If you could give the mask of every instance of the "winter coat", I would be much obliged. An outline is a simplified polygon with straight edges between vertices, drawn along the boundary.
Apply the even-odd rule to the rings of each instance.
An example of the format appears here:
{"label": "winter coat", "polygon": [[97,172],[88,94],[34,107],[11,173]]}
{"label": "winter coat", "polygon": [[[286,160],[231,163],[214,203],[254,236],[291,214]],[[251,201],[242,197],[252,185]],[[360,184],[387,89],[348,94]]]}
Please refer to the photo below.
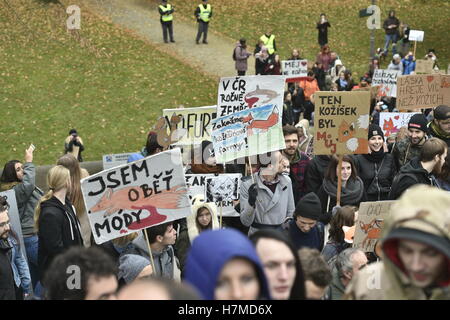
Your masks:
{"label": "winter coat", "polygon": [[247,71],[248,67],[247,64],[248,57],[251,56],[251,52],[250,54],[245,47],[244,49],[240,43],[238,43],[235,49],[235,69],[238,71]]}
{"label": "winter coat", "polygon": [[383,158],[380,162],[371,161],[370,155],[357,155],[354,157],[357,170],[359,176],[362,180],[364,184],[364,188],[367,199],[367,201],[375,201],[388,200],[388,198],[393,179],[397,172],[394,158],[392,154],[385,153]]}
{"label": "winter coat", "polygon": [[30,162],[24,163],[24,172],[23,181],[19,183],[15,182],[9,183],[1,183],[0,191],[4,191],[14,188],[22,229],[22,233],[24,237],[32,236],[36,233],[34,225],[34,213],[36,205],[43,194],[42,190],[37,187],[35,183],[36,173],[35,165]]}
{"label": "winter coat", "polygon": [[252,234],[260,228],[254,225],[255,223],[259,224],[268,225],[281,228],[281,224],[286,221],[287,218],[292,217],[295,207],[291,180],[287,177],[280,175],[278,175],[279,182],[274,193],[264,184],[259,173],[254,175],[258,193],[255,208],[251,206],[248,202],[249,197],[248,190],[253,183],[252,179],[241,182],[240,199],[241,211],[240,218],[243,225],[250,226],[249,235]]}
{"label": "winter coat", "polygon": [[432,137],[436,137],[446,142],[447,145],[450,149],[450,134],[447,133],[442,130],[439,126],[434,123],[434,121],[431,121],[428,125],[429,130],[430,134]]}
{"label": "winter coat", "polygon": [[[391,34],[397,34],[398,32],[398,28],[400,24],[399,20],[394,16],[395,17],[389,17],[385,20],[383,24],[383,28],[385,29],[386,34],[390,35]],[[390,25],[394,25],[398,26],[396,28],[388,29],[389,24]]]}
{"label": "winter coat", "polygon": [[203,299],[207,300],[211,300],[215,297],[214,293],[220,273],[227,262],[236,257],[247,259],[255,266],[260,285],[261,298],[266,299],[270,299],[270,295],[267,282],[262,265],[254,247],[247,237],[238,231],[233,229],[219,229],[221,230],[206,231],[201,233],[194,241],[187,258],[185,276],[185,281],[193,286],[197,289]]}
{"label": "winter coat", "polygon": [[186,227],[183,226],[178,234],[174,249],[175,249],[175,253],[180,262],[181,271],[183,270],[186,262],[187,255],[193,241],[201,232],[197,226],[197,218],[198,210],[203,207],[207,208],[211,214],[212,220],[211,219],[212,224],[211,225],[213,230],[219,229],[219,221],[217,215],[217,208],[214,202],[204,202],[204,195],[197,195],[192,201],[192,207],[191,214],[186,217]]}
{"label": "winter coat", "polygon": [[409,59],[403,58],[401,61],[402,66],[403,70],[403,75],[410,75],[414,70],[415,72],[416,63],[417,62],[413,61],[413,57],[411,56]]}
{"label": "winter coat", "polygon": [[329,240],[325,245],[321,253],[322,256],[328,264],[329,262],[341,252],[346,249],[352,246],[351,245],[345,242],[343,243],[339,243],[332,240]]}
{"label": "winter coat", "polygon": [[392,61],[391,61],[389,65],[388,66],[387,70],[392,70],[396,71],[394,70],[400,71],[401,74],[403,74],[403,65],[401,61],[397,64]]}
{"label": "winter coat", "polygon": [[312,77],[306,77],[298,82],[299,86],[304,89],[305,100],[311,101],[311,95],[320,90],[317,83],[317,80]]}
{"label": "winter coat", "polygon": [[392,152],[396,161],[397,168],[400,168],[411,160],[412,158],[420,156],[421,149],[426,140],[426,138],[422,140],[419,144],[416,145],[411,143],[409,137],[405,138],[394,145]]}
{"label": "winter coat", "polygon": [[322,155],[315,155],[309,163],[306,169],[305,183],[306,183],[307,192],[312,192],[317,193],[321,186],[324,178],[324,174],[329,164],[330,160],[330,156]]}
{"label": "winter coat", "polygon": [[[424,184],[428,185],[437,186],[436,182],[435,177],[423,168],[418,157],[414,158],[404,166],[399,171],[398,175],[402,175],[398,182],[393,184],[390,195],[390,200],[395,200],[399,198],[405,190],[416,184]],[[407,174],[415,176],[415,179],[412,177],[404,174]]]}
{"label": "winter coat", "polygon": [[11,266],[13,270],[15,284],[17,288],[23,288],[23,293],[30,294],[32,293],[31,282],[31,277],[29,268],[28,263],[22,252],[19,247],[20,245],[13,237],[9,237],[8,242],[12,249]]}
{"label": "winter coat", "polygon": [[291,220],[283,225],[283,229],[285,233],[291,240],[291,242],[296,250],[298,250],[305,247],[313,249],[317,249],[319,252],[323,250],[325,227],[321,222],[317,222],[315,226],[307,233],[302,232],[298,227],[296,223],[295,219],[291,219]]}
{"label": "winter coat", "polygon": [[290,162],[290,174],[289,176],[291,180],[294,199],[294,203],[297,204],[302,197],[307,194],[305,179],[306,169],[308,164],[310,160],[306,154],[297,150],[294,157]]}
{"label": "winter coat", "polygon": [[447,268],[450,264],[450,229],[443,227],[450,225],[450,195],[445,191],[421,185],[413,188],[391,207],[390,214],[385,221],[381,237],[382,241],[381,246],[383,257],[380,262],[370,264],[355,275],[346,289],[345,299],[366,300],[450,300],[450,272],[444,271],[446,276],[442,281],[425,290],[416,286],[412,283],[398,254],[399,239],[407,239],[425,244],[433,248],[446,258]]}
{"label": "winter coat", "polygon": [[83,240],[81,234],[81,228],[78,220],[76,216],[75,209],[70,202],[70,200],[66,197],[64,206],[55,196],[46,201],[40,203],[41,211],[39,218],[39,228],[38,235],[39,239],[38,256],[39,279],[42,283],[45,273],[53,260],[56,256],[64,252],[69,248],[73,246],[83,246]]}
{"label": "winter coat", "polygon": [[16,298],[15,288],[14,281],[14,276],[13,271],[11,265],[11,246],[6,240],[0,239],[0,300],[15,300]]}

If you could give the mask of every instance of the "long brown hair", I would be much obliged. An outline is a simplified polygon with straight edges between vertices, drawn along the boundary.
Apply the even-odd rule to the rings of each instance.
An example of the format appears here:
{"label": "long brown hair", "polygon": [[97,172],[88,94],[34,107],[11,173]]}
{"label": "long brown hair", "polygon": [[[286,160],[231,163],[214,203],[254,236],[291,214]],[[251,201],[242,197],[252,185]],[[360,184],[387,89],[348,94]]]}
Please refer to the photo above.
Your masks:
{"label": "long brown hair", "polygon": [[330,239],[338,243],[343,243],[345,236],[344,232],[342,228],[344,226],[352,227],[354,224],[355,215],[356,207],[347,205],[338,209],[337,211],[330,221],[329,238]]}
{"label": "long brown hair", "polygon": [[71,178],[71,187],[68,196],[69,199],[74,206],[75,207],[77,216],[80,217],[86,213],[84,202],[81,190],[81,186],[80,182],[81,178],[81,169],[78,160],[71,154],[65,154],[58,159],[57,165],[61,165],[68,169],[69,169]]}
{"label": "long brown hair", "polygon": [[[336,169],[338,165],[339,161],[339,160],[338,156],[334,155],[333,155],[330,160],[329,165],[325,173],[325,174],[324,178],[334,182],[335,181],[337,181]],[[351,174],[351,179],[355,179],[357,175],[357,171],[353,160],[351,156],[347,155],[343,155],[342,160],[343,158],[342,162],[346,162],[350,163],[352,171]]]}

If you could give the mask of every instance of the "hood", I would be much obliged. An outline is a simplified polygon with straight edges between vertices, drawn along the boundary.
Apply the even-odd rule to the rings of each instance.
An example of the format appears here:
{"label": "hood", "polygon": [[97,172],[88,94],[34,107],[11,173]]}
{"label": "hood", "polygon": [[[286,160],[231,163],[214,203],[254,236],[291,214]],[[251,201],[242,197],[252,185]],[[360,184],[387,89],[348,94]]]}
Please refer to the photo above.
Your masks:
{"label": "hood", "polygon": [[211,214],[212,218],[212,230],[219,229],[219,223],[217,215],[218,210],[214,202],[205,202],[204,195],[196,195],[192,201],[192,214],[186,217],[188,231],[189,239],[191,242],[198,236],[199,232],[196,222],[197,216],[197,212],[200,208],[205,207],[208,209]]}
{"label": "hood", "polygon": [[305,137],[309,138],[309,121],[306,119],[302,119],[294,126],[297,128],[301,128]]}
{"label": "hood", "polygon": [[[54,196],[49,199],[45,201],[40,204],[41,208],[41,211],[43,208],[50,207],[57,207],[61,209],[61,210],[65,212],[66,211],[66,207]],[[67,201],[68,201],[67,197],[66,200]]]}
{"label": "hood", "polygon": [[194,240],[186,261],[185,274],[185,280],[195,287],[204,299],[213,301],[216,284],[222,269],[226,263],[234,258],[241,257],[251,261],[255,266],[261,287],[261,297],[270,300],[270,296],[266,279],[261,262],[250,240],[240,232],[233,229],[219,229],[221,230],[204,231]]}
{"label": "hood", "polygon": [[450,193],[446,191],[425,185],[420,184],[412,187],[400,197],[400,199],[391,206],[389,218],[385,220],[382,236],[382,249],[384,257],[386,271],[397,276],[391,279],[398,279],[406,285],[409,281],[405,269],[398,255],[398,241],[401,239],[407,239],[426,244],[441,252],[447,258],[448,278],[438,286],[447,288],[450,284]]}
{"label": "hood", "polygon": [[343,64],[341,60],[340,59],[336,59],[335,63],[335,67],[336,66],[340,65],[343,66]]}
{"label": "hood", "polygon": [[429,179],[429,175],[428,171],[423,168],[418,157],[414,157],[407,163],[402,167],[400,169],[400,173],[411,173],[415,174],[422,175],[425,177],[423,178]]}

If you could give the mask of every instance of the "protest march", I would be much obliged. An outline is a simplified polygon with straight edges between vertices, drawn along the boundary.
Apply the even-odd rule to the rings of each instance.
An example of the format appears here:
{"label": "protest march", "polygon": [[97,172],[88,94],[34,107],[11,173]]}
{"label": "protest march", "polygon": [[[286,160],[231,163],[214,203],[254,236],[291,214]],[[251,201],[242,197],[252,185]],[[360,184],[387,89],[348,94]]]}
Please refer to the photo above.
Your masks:
{"label": "protest march", "polygon": [[[17,161],[13,155],[22,146],[4,143],[1,151],[8,160],[0,164],[0,300],[302,300],[450,300],[450,85],[450,73],[438,62],[434,48],[419,58],[418,51],[434,44],[430,29],[416,30],[404,23],[402,12],[384,11],[372,31],[384,36],[365,61],[351,61],[346,51],[336,52],[337,19],[323,13],[311,22],[317,33],[316,56],[312,58],[295,48],[290,56],[281,52],[301,45],[284,42],[280,29],[261,25],[262,36],[247,30],[227,55],[228,61],[216,61],[219,69],[222,62],[234,66],[235,74],[224,74],[210,79],[198,71],[197,78],[215,83],[214,96],[184,105],[169,103],[168,94],[154,94],[148,76],[139,74],[157,100],[142,100],[145,107],[132,117],[148,119],[149,127],[135,126],[140,134],[139,149],[130,141],[122,142],[129,134],[125,114],[135,112],[123,104],[123,119],[117,118],[110,124],[92,108],[79,109],[77,128],[56,126],[48,135],[55,137],[63,129],[60,145],[43,145],[39,129],[33,137],[24,135],[28,142]],[[177,27],[177,16],[186,4],[162,0],[152,11],[163,31],[158,49],[175,62],[163,65],[162,73],[170,74],[181,61],[171,47],[184,46],[186,30]],[[188,49],[212,50],[217,34],[208,35],[208,27],[218,33],[222,2],[202,0],[193,7],[195,21]],[[103,133],[107,138],[107,151],[98,156],[91,146]],[[45,153],[58,156],[43,165],[36,158]],[[6,135],[21,136],[19,124],[13,131],[4,123]],[[54,115],[43,115],[39,120],[51,128]],[[182,315],[198,312],[187,305],[177,311]],[[349,66],[364,65],[366,72],[357,75]],[[254,52],[247,43],[250,35],[258,41]],[[380,14],[363,8],[359,18]],[[0,105],[9,103],[10,97],[0,95]],[[119,74],[116,89],[134,84],[121,83]],[[161,78],[158,87],[171,86]],[[250,61],[255,63],[254,73],[247,67]],[[327,10],[326,1],[320,1],[321,9]],[[199,85],[193,80],[188,84],[192,89]],[[132,17],[140,20],[138,8]],[[99,83],[98,97],[104,96]],[[83,48],[91,48],[86,39]]]}

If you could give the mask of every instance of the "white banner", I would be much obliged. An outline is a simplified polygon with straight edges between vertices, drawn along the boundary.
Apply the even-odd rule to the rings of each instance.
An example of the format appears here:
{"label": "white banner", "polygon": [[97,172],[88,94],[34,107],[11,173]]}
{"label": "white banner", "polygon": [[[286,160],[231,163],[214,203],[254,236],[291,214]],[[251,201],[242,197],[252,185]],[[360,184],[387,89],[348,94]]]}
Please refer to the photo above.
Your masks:
{"label": "white banner", "polygon": [[119,154],[113,154],[103,155],[103,170],[108,170],[114,167],[116,167],[127,163],[128,158],[132,153],[123,153]]}

